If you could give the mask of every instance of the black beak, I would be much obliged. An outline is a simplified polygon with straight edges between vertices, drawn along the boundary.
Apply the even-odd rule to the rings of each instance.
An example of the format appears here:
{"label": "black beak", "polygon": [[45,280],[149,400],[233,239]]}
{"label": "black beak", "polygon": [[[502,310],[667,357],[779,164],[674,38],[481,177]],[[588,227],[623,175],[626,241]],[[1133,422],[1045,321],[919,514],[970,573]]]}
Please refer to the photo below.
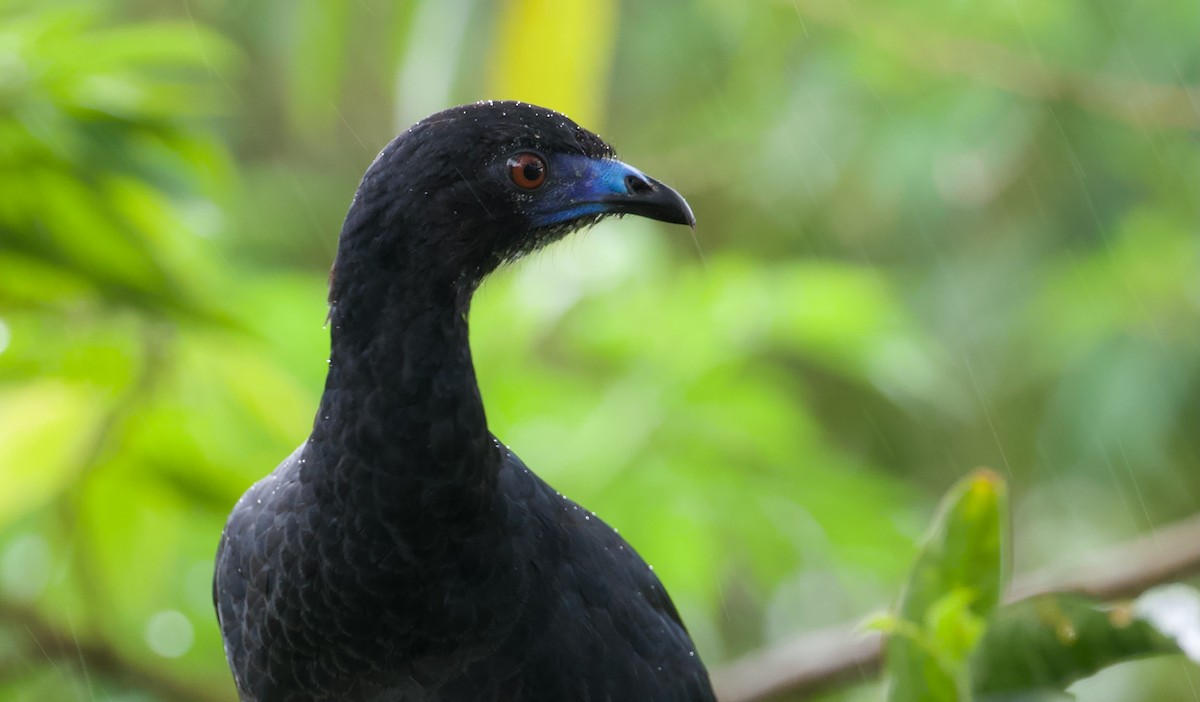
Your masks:
{"label": "black beak", "polygon": [[675,190],[664,184],[639,172],[631,172],[624,177],[625,192],[606,195],[601,201],[610,212],[637,215],[669,223],[684,224],[694,228],[696,220],[686,200]]}

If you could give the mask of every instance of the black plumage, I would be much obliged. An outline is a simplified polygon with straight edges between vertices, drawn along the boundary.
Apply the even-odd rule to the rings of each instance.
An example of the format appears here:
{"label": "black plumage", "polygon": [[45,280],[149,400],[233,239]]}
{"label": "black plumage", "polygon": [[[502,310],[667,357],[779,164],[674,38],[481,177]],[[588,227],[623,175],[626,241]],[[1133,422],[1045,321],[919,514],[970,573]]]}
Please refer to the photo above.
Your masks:
{"label": "black plumage", "polygon": [[496,266],[609,214],[635,214],[691,225],[692,213],[676,192],[615,159],[610,146],[558,113],[517,102],[489,102],[446,110],[421,121],[388,145],[366,172],[344,223],[330,286],[331,358],[325,389],[309,439],[238,501],[224,531],[217,556],[214,594],[225,646],[241,698],[249,702],[327,701],[712,701],[709,678],[670,599],[649,567],[614,530],[544,483],[488,431],[468,344],[467,311],[474,288]]}

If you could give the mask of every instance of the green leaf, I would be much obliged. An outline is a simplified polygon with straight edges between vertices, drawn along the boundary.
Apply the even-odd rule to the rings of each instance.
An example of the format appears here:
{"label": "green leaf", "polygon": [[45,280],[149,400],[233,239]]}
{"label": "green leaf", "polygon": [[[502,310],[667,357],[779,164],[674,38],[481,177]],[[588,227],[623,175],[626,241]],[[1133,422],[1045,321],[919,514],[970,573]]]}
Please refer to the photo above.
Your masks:
{"label": "green leaf", "polygon": [[996,612],[971,660],[971,674],[974,690],[981,700],[992,701],[1017,699],[1011,695],[1043,689],[1061,689],[1110,665],[1136,657],[1179,652],[1178,646],[1149,622],[1137,617],[1131,605],[1109,606],[1078,595],[1055,594],[1030,598],[1004,607]]}
{"label": "green leaf", "polygon": [[974,613],[972,606],[976,599],[976,593],[973,588],[960,587],[947,594],[932,604],[926,613],[925,624],[931,639],[932,648],[954,661],[960,661],[966,658],[978,643],[986,627],[985,620]]}
{"label": "green leaf", "polygon": [[886,649],[886,670],[890,680],[889,699],[898,702],[954,702],[965,698],[966,663],[983,631],[983,623],[997,605],[1005,579],[1006,493],[1004,482],[993,471],[979,469],[956,484],[944,498],[937,519],[910,575],[898,609],[900,635],[889,636]]}

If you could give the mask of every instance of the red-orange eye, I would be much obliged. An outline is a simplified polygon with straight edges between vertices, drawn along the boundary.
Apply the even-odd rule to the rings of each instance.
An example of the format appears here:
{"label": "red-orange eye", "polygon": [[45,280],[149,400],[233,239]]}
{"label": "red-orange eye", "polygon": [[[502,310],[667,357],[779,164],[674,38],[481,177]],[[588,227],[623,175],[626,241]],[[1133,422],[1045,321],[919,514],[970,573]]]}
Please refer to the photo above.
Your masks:
{"label": "red-orange eye", "polygon": [[547,166],[543,158],[534,153],[524,152],[516,154],[509,158],[507,164],[512,181],[518,186],[527,190],[535,190],[545,182],[547,175]]}

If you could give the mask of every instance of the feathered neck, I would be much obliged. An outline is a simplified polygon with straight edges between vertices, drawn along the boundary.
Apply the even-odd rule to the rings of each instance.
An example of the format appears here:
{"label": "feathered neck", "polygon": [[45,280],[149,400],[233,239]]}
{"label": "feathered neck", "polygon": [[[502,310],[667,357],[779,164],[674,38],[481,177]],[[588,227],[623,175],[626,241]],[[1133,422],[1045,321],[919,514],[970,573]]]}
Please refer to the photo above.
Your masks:
{"label": "feathered neck", "polygon": [[[308,448],[322,457],[322,482],[330,488],[326,497],[342,504],[361,518],[375,510],[390,529],[424,521],[468,524],[487,509],[500,461],[500,452],[488,429],[469,348],[467,312],[474,285],[462,277],[442,273],[403,250],[396,237],[384,237],[361,231],[343,232],[331,286],[331,364]],[[349,216],[346,225],[369,226],[373,221]]]}

